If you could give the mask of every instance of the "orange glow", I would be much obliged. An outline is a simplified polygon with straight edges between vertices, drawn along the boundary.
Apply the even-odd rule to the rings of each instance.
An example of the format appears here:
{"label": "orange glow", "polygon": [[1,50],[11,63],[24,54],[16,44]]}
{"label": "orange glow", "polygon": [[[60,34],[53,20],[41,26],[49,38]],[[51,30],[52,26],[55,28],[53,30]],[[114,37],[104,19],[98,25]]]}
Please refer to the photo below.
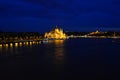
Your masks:
{"label": "orange glow", "polygon": [[89,33],[89,35],[98,34],[104,33],[102,32],[101,32],[97,30],[94,32]]}
{"label": "orange glow", "polygon": [[22,45],[22,42],[18,43],[21,45]]}
{"label": "orange glow", "polygon": [[55,56],[55,64],[62,64],[64,61],[63,62],[64,58],[64,49],[63,44],[64,46],[64,40],[54,40],[55,44],[56,47],[60,47],[59,48],[55,48],[55,54],[54,52]]}
{"label": "orange glow", "polygon": [[8,46],[10,45],[6,44],[5,43],[5,47],[6,53],[8,50]]}
{"label": "orange glow", "polygon": [[62,39],[66,39],[67,37],[65,33],[63,33],[63,30],[58,28],[56,25],[56,28],[48,33],[45,33],[44,37],[47,38]]}
{"label": "orange glow", "polygon": [[13,43],[10,43],[10,47],[14,46],[13,45]]}
{"label": "orange glow", "polygon": [[59,45],[63,44],[64,40],[54,40],[57,47],[57,45]]}
{"label": "orange glow", "polygon": [[30,42],[30,45],[32,45],[32,42]]}
{"label": "orange glow", "polygon": [[2,44],[0,44],[0,49],[2,46]]}
{"label": "orange glow", "polygon": [[22,46],[22,42],[20,42],[19,45]]}
{"label": "orange glow", "polygon": [[15,43],[15,46],[18,47],[18,43]]}
{"label": "orange glow", "polygon": [[5,44],[6,47],[8,47],[8,44]]}
{"label": "orange glow", "polygon": [[30,43],[26,42],[26,46],[27,45]]}

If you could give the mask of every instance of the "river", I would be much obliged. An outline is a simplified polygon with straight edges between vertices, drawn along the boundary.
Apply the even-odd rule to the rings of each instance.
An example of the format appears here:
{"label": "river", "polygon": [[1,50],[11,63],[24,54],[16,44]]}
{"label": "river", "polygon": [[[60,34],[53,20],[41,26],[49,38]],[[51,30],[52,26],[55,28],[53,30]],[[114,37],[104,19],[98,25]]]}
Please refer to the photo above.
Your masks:
{"label": "river", "polygon": [[119,76],[120,72],[120,40],[118,39],[109,39],[91,38],[81,38],[77,39],[57,40],[52,40],[48,42],[44,43],[34,42],[36,43],[19,44],[16,46],[0,46],[0,78],[4,79],[16,79],[16,80],[20,79],[24,80],[29,79],[33,79],[33,80],[37,79],[41,80],[39,79],[46,80],[44,79],[55,80],[64,80],[71,79],[76,80],[76,78],[80,80],[88,79],[93,79],[97,80],[99,79],[101,80],[113,77],[114,76],[115,77]]}

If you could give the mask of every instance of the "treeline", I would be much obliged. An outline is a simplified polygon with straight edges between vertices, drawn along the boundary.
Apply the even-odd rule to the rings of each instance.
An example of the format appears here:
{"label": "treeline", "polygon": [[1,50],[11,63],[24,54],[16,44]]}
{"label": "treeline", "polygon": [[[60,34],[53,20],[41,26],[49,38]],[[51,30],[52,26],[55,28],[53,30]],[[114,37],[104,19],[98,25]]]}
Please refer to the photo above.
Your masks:
{"label": "treeline", "polygon": [[41,39],[41,37],[39,33],[37,32],[0,32],[0,42],[10,42],[20,40],[37,40]]}
{"label": "treeline", "polygon": [[72,35],[76,36],[80,36],[88,34],[90,32],[65,32],[67,36],[71,36]]}

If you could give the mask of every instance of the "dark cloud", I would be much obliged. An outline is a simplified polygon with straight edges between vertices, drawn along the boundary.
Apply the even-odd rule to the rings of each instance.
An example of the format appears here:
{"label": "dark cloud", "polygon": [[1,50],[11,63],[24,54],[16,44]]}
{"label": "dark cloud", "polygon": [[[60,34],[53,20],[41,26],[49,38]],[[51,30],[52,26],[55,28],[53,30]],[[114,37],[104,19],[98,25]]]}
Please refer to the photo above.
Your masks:
{"label": "dark cloud", "polygon": [[6,28],[2,28],[5,29],[11,27],[13,28],[11,29],[15,29],[17,30],[16,26],[20,27],[21,29],[19,30],[22,30],[23,29],[19,26],[24,26],[25,30],[27,30],[29,26],[31,31],[34,25],[37,31],[40,27],[38,26],[41,26],[40,32],[43,28],[45,31],[45,26],[48,30],[48,26],[53,26],[57,24],[62,26],[76,29],[80,29],[84,27],[88,28],[91,27],[97,27],[102,25],[102,27],[111,27],[115,25],[117,27],[119,27],[120,15],[120,11],[119,0],[113,0],[115,1],[109,0],[2,0],[4,1],[0,1],[0,26],[4,26]]}

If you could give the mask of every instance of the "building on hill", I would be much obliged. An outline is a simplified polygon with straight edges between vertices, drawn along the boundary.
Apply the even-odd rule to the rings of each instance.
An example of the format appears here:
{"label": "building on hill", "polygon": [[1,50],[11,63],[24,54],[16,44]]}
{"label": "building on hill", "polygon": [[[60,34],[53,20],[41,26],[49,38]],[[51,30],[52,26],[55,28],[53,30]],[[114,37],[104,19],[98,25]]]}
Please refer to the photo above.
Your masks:
{"label": "building on hill", "polygon": [[87,35],[93,35],[100,34],[104,34],[106,32],[101,32],[97,30],[94,32],[92,32]]}
{"label": "building on hill", "polygon": [[67,37],[65,33],[64,34],[63,29],[59,28],[56,26],[55,29],[51,30],[53,31],[47,32],[46,32],[44,36],[45,38],[54,39],[66,39]]}

